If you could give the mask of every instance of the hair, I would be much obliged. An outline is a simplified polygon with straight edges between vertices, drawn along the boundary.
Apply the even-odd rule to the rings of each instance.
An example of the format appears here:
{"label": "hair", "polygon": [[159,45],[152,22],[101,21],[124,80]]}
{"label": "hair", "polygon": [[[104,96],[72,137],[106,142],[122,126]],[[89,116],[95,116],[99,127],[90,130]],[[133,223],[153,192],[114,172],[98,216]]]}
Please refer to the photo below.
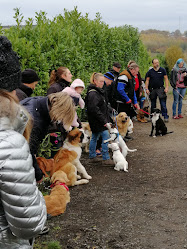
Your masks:
{"label": "hair", "polygon": [[49,101],[50,109],[49,113],[51,120],[55,121],[59,121],[61,122],[68,127],[71,126],[72,123],[75,115],[75,106],[72,99],[67,93],[63,92],[56,92],[58,93],[53,93],[48,96]]}
{"label": "hair", "polygon": [[157,58],[153,58],[155,59],[152,59],[152,63],[155,61],[153,60],[158,60],[159,61]]}
{"label": "hair", "polygon": [[52,70],[52,73],[51,71],[49,82],[48,81],[49,86],[55,83],[60,81],[61,77],[62,74],[66,74],[66,72],[68,68],[66,67],[60,67],[56,70]]}
{"label": "hair", "polygon": [[29,119],[25,128],[23,135],[28,142],[29,142],[31,132],[33,124],[33,120],[32,120],[31,116],[25,108],[19,105],[19,101],[17,97],[12,95],[11,93],[3,89],[0,89],[0,106],[1,104],[0,113],[0,117],[6,117],[11,120],[9,121],[12,123],[16,117],[19,109],[20,108],[24,109],[24,111]]}
{"label": "hair", "polygon": [[91,75],[90,79],[90,83],[94,84],[95,86],[95,80],[98,80],[100,76],[101,77],[105,76],[101,73],[97,73],[95,72]]}
{"label": "hair", "polygon": [[128,68],[132,63],[137,63],[133,60],[130,60],[127,65]]}
{"label": "hair", "polygon": [[137,64],[134,62],[132,62],[128,67],[129,71],[130,70],[134,69],[138,67],[139,68],[138,64]]}

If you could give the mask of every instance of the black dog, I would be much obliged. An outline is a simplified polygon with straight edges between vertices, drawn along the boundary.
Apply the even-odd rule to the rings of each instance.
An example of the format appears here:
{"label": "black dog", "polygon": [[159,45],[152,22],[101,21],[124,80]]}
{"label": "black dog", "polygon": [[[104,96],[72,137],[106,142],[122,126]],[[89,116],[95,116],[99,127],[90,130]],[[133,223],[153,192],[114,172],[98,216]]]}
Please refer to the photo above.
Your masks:
{"label": "black dog", "polygon": [[155,134],[154,136],[162,136],[170,133],[173,133],[173,131],[168,133],[167,128],[164,122],[160,116],[161,111],[159,109],[155,108],[154,107],[153,113],[150,114],[151,118],[152,126],[152,128],[150,136],[153,136],[153,133],[153,132],[155,128]]}

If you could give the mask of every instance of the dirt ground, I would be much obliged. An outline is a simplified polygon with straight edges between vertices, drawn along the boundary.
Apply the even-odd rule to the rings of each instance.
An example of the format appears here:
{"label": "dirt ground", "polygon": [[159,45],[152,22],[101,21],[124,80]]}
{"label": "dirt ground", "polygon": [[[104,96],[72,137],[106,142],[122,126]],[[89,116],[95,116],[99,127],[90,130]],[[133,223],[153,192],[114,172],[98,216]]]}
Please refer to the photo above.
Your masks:
{"label": "dirt ground", "polygon": [[[183,119],[177,120],[173,120],[171,111],[172,101],[172,95],[169,93],[167,104],[170,117],[169,122],[167,125],[169,131],[174,131],[174,133],[161,137],[154,138],[149,136],[151,128],[151,123],[146,123],[134,122],[134,127],[133,140],[127,143],[128,147],[132,149],[137,148],[137,152],[127,154],[127,160],[129,163],[129,172],[117,172],[111,167],[90,164],[88,158],[88,154],[83,154],[82,161],[88,172],[93,178],[87,185],[77,186],[70,189],[71,200],[67,207],[66,212],[60,216],[51,218],[47,223],[50,228],[48,235],[44,235],[37,238],[35,244],[35,248],[44,248],[45,244],[53,240],[59,241],[62,249],[86,249],[88,248],[97,249],[180,249],[187,248],[187,164],[186,160],[187,156],[187,113]],[[183,107],[183,115],[187,110],[187,102]]]}

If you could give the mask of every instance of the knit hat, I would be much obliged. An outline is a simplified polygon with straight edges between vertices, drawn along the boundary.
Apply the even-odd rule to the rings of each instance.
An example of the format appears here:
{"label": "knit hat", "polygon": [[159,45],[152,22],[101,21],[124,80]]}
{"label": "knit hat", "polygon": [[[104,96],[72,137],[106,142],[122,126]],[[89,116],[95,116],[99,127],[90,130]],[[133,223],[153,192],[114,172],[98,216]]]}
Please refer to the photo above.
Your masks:
{"label": "knit hat", "polygon": [[28,84],[32,83],[36,81],[39,81],[40,80],[37,74],[34,70],[30,69],[25,69],[22,73],[21,75],[22,79],[22,83],[24,83]]}
{"label": "knit hat", "polygon": [[20,88],[19,87],[21,83],[21,73],[19,60],[17,55],[12,49],[12,45],[10,41],[4,36],[0,36],[0,89],[4,89],[10,92],[18,88]]}
{"label": "knit hat", "polygon": [[106,72],[104,75],[104,77],[108,78],[108,79],[113,81],[114,79],[114,75],[110,72]]}
{"label": "knit hat", "polygon": [[75,89],[77,87],[83,87],[85,90],[85,87],[84,82],[80,79],[75,79],[71,84],[71,86],[70,87]]}

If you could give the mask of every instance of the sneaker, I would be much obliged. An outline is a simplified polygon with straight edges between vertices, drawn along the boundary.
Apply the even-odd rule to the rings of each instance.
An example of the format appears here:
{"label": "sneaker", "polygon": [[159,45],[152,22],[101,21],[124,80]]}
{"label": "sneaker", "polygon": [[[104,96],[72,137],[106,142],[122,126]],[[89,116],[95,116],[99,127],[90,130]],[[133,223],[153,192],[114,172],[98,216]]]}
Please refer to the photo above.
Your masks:
{"label": "sneaker", "polygon": [[173,119],[179,119],[180,117],[175,115],[174,117],[173,115]]}
{"label": "sneaker", "polygon": [[102,166],[115,166],[114,161],[110,159],[106,159],[108,160],[103,160],[102,162]]}
{"label": "sneaker", "polygon": [[179,113],[178,118],[182,118],[184,117],[180,114]]}
{"label": "sneaker", "polygon": [[164,120],[165,124],[167,122],[169,122],[169,120],[170,119],[166,118]]}
{"label": "sneaker", "polygon": [[126,142],[134,139],[130,136],[126,135],[124,138],[124,139]]}
{"label": "sneaker", "polygon": [[90,162],[93,163],[97,163],[102,161],[102,158],[94,157],[96,158],[90,158]]}

